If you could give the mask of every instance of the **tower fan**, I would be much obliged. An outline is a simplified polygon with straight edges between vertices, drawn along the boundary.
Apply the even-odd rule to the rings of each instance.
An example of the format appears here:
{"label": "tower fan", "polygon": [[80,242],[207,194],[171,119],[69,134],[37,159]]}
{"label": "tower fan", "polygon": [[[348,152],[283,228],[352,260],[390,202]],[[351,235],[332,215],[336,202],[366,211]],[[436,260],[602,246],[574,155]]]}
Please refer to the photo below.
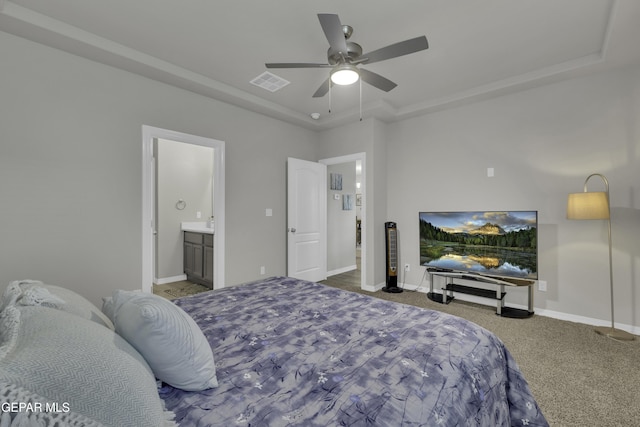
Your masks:
{"label": "tower fan", "polygon": [[397,244],[397,226],[395,222],[386,222],[385,225],[386,259],[386,286],[381,290],[391,293],[400,293],[404,291],[397,286],[398,257]]}

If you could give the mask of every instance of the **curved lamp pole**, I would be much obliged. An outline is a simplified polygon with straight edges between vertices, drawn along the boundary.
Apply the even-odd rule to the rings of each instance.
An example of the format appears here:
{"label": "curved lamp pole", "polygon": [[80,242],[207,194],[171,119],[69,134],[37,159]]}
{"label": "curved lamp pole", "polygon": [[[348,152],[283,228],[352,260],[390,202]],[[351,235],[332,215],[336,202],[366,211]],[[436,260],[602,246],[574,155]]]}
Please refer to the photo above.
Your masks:
{"label": "curved lamp pole", "polygon": [[[569,194],[567,208],[567,219],[574,219],[582,220],[593,219],[606,219],[608,223],[609,266],[610,286],[611,327],[598,327],[594,330],[600,334],[605,335],[618,340],[633,340],[635,336],[625,331],[621,330],[615,328],[614,313],[613,269],[612,262],[612,254],[611,221],[609,190],[609,183],[605,176],[601,174],[596,173],[588,176],[585,181],[584,186],[584,191],[581,193],[573,193]],[[600,177],[605,183],[606,191],[602,192],[588,192],[587,185],[589,179],[595,176]]]}

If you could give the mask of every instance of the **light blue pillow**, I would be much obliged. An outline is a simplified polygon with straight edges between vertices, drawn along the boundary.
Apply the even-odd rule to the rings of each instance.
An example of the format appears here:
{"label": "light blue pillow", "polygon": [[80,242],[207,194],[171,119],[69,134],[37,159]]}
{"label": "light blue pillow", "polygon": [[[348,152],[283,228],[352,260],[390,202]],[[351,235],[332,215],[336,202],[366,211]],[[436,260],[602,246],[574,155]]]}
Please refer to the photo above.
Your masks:
{"label": "light blue pillow", "polygon": [[99,324],[69,313],[49,307],[10,305],[0,313],[0,396],[8,401],[21,402],[41,402],[40,408],[31,411],[3,413],[0,425],[33,425],[134,426],[140,427],[177,426],[172,420],[173,413],[165,411],[164,404],[158,394],[156,381],[147,363],[135,349],[113,331]]}
{"label": "light blue pillow", "polygon": [[157,378],[174,387],[189,391],[200,391],[218,386],[213,355],[210,345],[194,320],[183,310],[168,300],[152,294],[119,290],[113,293],[113,298],[104,300],[103,312],[110,316],[117,332],[142,354]]}
{"label": "light blue pillow", "polygon": [[84,297],[73,291],[62,287],[45,284],[41,281],[29,280],[18,280],[10,283],[3,294],[0,304],[0,311],[6,306],[14,304],[28,306],[44,306],[68,312],[93,321],[114,330],[112,322],[97,307]]}

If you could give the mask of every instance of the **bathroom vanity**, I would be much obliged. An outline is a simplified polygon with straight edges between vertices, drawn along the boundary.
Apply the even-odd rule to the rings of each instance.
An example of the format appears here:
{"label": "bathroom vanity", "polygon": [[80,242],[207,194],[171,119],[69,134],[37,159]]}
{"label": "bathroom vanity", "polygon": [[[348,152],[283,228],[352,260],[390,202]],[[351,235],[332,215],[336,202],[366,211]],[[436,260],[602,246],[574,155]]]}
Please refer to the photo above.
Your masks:
{"label": "bathroom vanity", "polygon": [[214,229],[198,223],[194,223],[190,227],[187,223],[183,223],[182,227],[184,239],[183,248],[184,258],[183,265],[187,280],[207,287],[213,290],[214,264],[213,258],[214,252],[213,245],[214,233]]}

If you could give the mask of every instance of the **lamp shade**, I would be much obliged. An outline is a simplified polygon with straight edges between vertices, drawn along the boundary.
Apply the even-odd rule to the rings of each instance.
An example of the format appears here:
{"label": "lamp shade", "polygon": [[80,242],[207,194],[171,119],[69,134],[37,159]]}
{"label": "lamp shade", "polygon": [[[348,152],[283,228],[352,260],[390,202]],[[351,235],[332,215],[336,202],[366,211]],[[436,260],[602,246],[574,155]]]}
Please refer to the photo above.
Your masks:
{"label": "lamp shade", "polygon": [[567,212],[567,218],[570,219],[582,220],[601,219],[610,219],[610,214],[608,196],[608,192],[584,192],[580,193],[572,193],[568,195]]}

